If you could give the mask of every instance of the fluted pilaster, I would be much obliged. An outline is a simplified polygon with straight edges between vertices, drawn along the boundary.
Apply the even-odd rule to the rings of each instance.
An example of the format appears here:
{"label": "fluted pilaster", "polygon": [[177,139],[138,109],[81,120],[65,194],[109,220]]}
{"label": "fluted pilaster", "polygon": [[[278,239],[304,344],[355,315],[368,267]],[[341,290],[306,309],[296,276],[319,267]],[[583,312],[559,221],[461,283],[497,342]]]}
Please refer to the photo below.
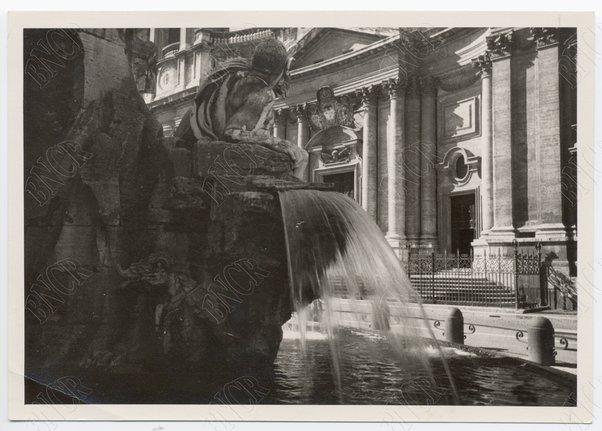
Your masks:
{"label": "fluted pilaster", "polygon": [[537,70],[539,83],[538,88],[539,133],[537,141],[540,157],[539,194],[539,224],[536,231],[536,237],[543,239],[566,239],[566,229],[563,223],[562,198],[562,173],[560,99],[560,59],[559,30],[555,28],[530,28],[537,47],[538,66]]}
{"label": "fluted pilaster", "polygon": [[388,227],[386,237],[392,247],[399,255],[399,251],[405,244],[405,198],[403,154],[405,137],[404,132],[404,116],[405,88],[401,86],[398,79],[391,79],[383,84],[390,103],[390,115],[389,119],[390,129],[390,140],[387,146],[387,205]]}
{"label": "fluted pilaster", "polygon": [[481,79],[481,123],[482,127],[481,148],[481,186],[480,190],[482,223],[482,230],[480,236],[486,236],[494,225],[493,176],[493,137],[492,130],[493,126],[492,119],[492,78],[491,73],[492,69],[492,65],[490,53],[486,53],[473,60],[473,67],[478,68]]}
{"label": "fluted pilaster", "polygon": [[421,114],[420,85],[418,77],[415,74],[409,77],[406,91],[405,108],[405,125],[406,137],[404,155],[405,185],[406,235],[409,242],[418,243],[420,239],[420,182],[421,178],[420,161],[420,148]]}
{"label": "fluted pilaster", "polygon": [[420,243],[423,245],[434,245],[436,241],[437,230],[436,223],[437,218],[436,209],[436,199],[437,177],[435,166],[437,162],[436,159],[436,153],[437,149],[436,144],[436,106],[437,92],[436,81],[433,77],[427,76],[421,78],[420,82],[422,91],[421,100],[421,130],[420,153],[420,219],[421,223],[420,232]]}
{"label": "fluted pilaster", "polygon": [[495,114],[495,121],[493,125],[493,192],[494,212],[493,217],[494,225],[489,234],[493,235],[511,238],[515,235],[513,216],[513,175],[512,152],[512,103],[511,58],[514,37],[512,32],[496,34],[487,38],[488,49],[491,55],[492,65],[492,110]]}
{"label": "fluted pilaster", "polygon": [[377,132],[376,103],[377,97],[376,88],[372,86],[363,88],[358,91],[358,95],[361,99],[364,111],[363,127],[362,166],[362,194],[361,198],[362,206],[374,220],[376,220],[377,196]]}

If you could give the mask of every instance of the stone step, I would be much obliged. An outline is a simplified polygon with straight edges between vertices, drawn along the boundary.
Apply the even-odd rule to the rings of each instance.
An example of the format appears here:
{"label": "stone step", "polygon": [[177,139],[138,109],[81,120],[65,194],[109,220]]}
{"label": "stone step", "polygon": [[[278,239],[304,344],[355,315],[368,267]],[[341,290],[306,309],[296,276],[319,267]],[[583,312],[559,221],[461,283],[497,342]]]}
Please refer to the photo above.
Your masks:
{"label": "stone step", "polygon": [[514,291],[511,287],[498,284],[491,282],[475,282],[465,281],[461,282],[453,281],[446,281],[442,282],[437,280],[433,281],[429,280],[411,280],[413,286],[432,286],[444,288],[460,289],[465,288],[471,289],[472,288],[487,289],[503,291]]}
{"label": "stone step", "polygon": [[[486,282],[495,283],[492,279],[480,276],[473,276],[467,275],[463,277],[460,275],[451,276],[447,275],[435,274],[435,276],[428,274],[422,275],[411,275],[409,278],[412,280],[431,280],[433,279],[439,281],[453,281],[457,282],[470,281],[481,281]],[[510,275],[503,277],[509,278]]]}
{"label": "stone step", "polygon": [[483,277],[462,276],[456,272],[442,271],[435,274],[427,274],[411,275],[410,279],[415,290],[425,302],[446,303],[446,304],[480,306],[478,305],[490,306],[494,305],[502,307],[511,307],[515,306],[515,294],[514,289]]}
{"label": "stone step", "polygon": [[418,285],[431,286],[431,285],[444,287],[461,288],[465,287],[468,288],[476,287],[479,288],[488,288],[500,290],[513,290],[512,288],[503,285],[490,282],[475,282],[465,281],[461,282],[453,281],[444,281],[434,280],[436,281],[428,280],[411,280],[413,285]]}
{"label": "stone step", "polygon": [[[472,278],[446,275],[438,273],[435,278],[430,274],[410,276],[410,280],[417,295],[410,295],[410,300],[416,301],[420,299],[425,302],[433,302],[457,305],[515,307],[515,293],[513,289],[485,278]],[[338,280],[333,283],[337,297],[347,298],[351,296],[347,290],[343,280]],[[368,292],[362,290],[362,296],[368,297]]]}

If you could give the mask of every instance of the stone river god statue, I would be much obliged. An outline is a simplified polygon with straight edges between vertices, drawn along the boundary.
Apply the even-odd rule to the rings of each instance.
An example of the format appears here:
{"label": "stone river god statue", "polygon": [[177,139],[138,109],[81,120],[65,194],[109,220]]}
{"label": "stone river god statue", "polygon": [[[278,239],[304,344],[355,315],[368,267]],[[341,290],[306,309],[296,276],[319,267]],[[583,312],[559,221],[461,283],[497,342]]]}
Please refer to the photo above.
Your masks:
{"label": "stone river god statue", "polygon": [[[242,378],[269,387],[273,365],[282,337],[282,327],[293,311],[291,300],[279,190],[324,187],[298,181],[308,159],[305,152],[289,142],[270,136],[274,100],[286,91],[288,62],[283,45],[272,39],[259,45],[251,61],[233,60],[212,74],[201,87],[196,102],[174,138],[163,137],[162,128],[140,96],[136,83],[146,76],[153,50],[131,32],[114,29],[81,29],[49,35],[44,29],[25,32],[24,57],[30,59],[41,42],[59,40],[67,45],[54,47],[64,58],[54,74],[28,63],[25,85],[25,240],[26,372],[28,400],[33,400],[44,386],[63,376],[77,376],[91,390],[90,403],[207,402],[227,383]],[[44,167],[54,162],[56,175]]]}
{"label": "stone river god statue", "polygon": [[180,139],[180,144],[188,147],[198,140],[242,142],[261,145],[279,152],[287,153],[292,158],[294,174],[297,178],[302,179],[307,166],[308,156],[306,151],[294,144],[282,139],[271,136],[270,130],[273,125],[273,107],[276,97],[285,96],[288,85],[288,69],[293,59],[287,59],[286,50],[282,43],[275,39],[268,39],[257,46],[250,62],[244,59],[234,59],[225,63],[202,83],[195,100],[195,107],[186,114],[175,136]]}

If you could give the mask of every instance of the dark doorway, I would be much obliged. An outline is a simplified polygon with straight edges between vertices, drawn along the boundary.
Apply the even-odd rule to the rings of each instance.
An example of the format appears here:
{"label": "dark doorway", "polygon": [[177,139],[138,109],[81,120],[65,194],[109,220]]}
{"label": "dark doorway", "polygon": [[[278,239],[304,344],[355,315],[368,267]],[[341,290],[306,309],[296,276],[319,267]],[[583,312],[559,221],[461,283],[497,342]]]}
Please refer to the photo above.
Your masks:
{"label": "dark doorway", "polygon": [[471,243],[474,239],[475,229],[475,198],[474,194],[468,194],[464,195],[456,196],[451,197],[451,243],[452,253],[459,251],[460,254],[470,254],[471,250]]}
{"label": "dark doorway", "polygon": [[354,200],[355,190],[355,175],[353,171],[348,172],[326,175],[321,178],[324,183],[333,183],[335,191],[345,194]]}

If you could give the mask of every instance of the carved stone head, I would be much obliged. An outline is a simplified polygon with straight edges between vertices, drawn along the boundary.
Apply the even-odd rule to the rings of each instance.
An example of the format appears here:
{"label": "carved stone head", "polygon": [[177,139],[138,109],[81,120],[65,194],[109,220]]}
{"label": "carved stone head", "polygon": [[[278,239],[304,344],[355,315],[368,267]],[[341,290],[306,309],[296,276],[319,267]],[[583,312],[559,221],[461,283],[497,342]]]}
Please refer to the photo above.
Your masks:
{"label": "carved stone head", "polygon": [[255,71],[259,72],[271,78],[276,78],[284,73],[287,65],[287,51],[283,44],[275,38],[269,38],[257,45],[253,54],[251,62],[251,68]]}

